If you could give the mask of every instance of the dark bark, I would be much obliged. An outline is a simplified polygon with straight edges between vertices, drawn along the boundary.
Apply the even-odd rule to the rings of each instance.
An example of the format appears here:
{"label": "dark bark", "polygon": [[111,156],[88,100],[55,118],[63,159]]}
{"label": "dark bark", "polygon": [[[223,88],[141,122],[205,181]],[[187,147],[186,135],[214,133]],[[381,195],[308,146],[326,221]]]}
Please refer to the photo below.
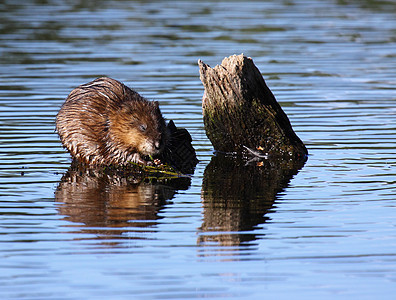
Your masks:
{"label": "dark bark", "polygon": [[223,60],[221,65],[212,68],[201,61],[198,62],[200,70],[200,78],[205,88],[203,99],[203,117],[206,133],[216,150],[224,152],[233,152],[242,153],[248,148],[257,155],[304,157],[308,154],[306,147],[293,130],[289,120],[265,82],[260,72],[254,64],[251,58],[247,58],[243,55],[233,55]]}

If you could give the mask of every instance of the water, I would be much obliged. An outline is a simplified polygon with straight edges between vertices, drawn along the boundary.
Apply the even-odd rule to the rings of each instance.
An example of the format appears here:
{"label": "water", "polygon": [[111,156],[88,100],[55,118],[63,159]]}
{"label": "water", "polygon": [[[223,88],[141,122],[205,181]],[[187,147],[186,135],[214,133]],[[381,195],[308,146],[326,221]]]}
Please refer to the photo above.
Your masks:
{"label": "water", "polygon": [[[272,299],[276,298],[367,299],[391,299],[396,291],[395,151],[396,109],[396,5],[391,1],[216,1],[94,1],[51,1],[3,1],[0,5],[0,280],[1,299],[170,299],[209,298]],[[148,98],[159,100],[164,116],[190,131],[200,162],[190,180],[159,184],[129,182],[69,174],[70,157],[62,148],[54,129],[54,117],[68,93],[76,86],[103,75],[121,80]],[[201,108],[202,89],[196,60],[200,59],[214,67],[226,56],[241,53],[252,58],[310,152],[309,160],[297,173],[260,167],[252,171],[247,167],[217,161],[203,128]]]}

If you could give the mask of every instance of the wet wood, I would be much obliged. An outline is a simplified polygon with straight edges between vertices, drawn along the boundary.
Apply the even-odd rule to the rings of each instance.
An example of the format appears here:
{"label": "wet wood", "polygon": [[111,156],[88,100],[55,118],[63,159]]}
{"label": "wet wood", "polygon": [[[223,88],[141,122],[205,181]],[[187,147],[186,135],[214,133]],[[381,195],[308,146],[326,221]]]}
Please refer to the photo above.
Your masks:
{"label": "wet wood", "polygon": [[224,59],[221,64],[213,68],[199,60],[200,77],[205,89],[202,102],[203,112],[203,117],[206,133],[213,145],[215,150],[223,152],[233,152],[242,153],[246,151],[255,155],[264,157],[269,156],[305,157],[308,153],[306,147],[294,131],[288,118],[267,86],[260,72],[251,59],[243,55],[234,55]]}
{"label": "wet wood", "polygon": [[169,164],[177,170],[185,174],[190,174],[194,173],[195,166],[197,165],[198,161],[194,147],[192,145],[192,139],[190,133],[186,129],[182,128],[177,128],[172,119],[166,124],[170,134],[170,141],[165,147],[164,151],[160,156],[160,160],[168,164]]}

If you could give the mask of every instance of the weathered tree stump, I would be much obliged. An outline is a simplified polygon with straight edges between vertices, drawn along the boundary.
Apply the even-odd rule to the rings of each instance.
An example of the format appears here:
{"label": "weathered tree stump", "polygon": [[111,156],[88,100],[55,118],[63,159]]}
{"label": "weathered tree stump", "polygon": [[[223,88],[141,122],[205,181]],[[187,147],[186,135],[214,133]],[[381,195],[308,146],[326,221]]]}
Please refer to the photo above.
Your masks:
{"label": "weathered tree stump", "polygon": [[281,156],[305,158],[308,152],[304,144],[293,130],[289,120],[265,82],[260,72],[251,59],[242,55],[234,55],[224,59],[221,64],[212,68],[199,60],[200,77],[205,89],[203,97],[203,117],[206,133],[213,145],[215,150],[223,152],[232,152],[243,153],[246,149],[258,156]]}

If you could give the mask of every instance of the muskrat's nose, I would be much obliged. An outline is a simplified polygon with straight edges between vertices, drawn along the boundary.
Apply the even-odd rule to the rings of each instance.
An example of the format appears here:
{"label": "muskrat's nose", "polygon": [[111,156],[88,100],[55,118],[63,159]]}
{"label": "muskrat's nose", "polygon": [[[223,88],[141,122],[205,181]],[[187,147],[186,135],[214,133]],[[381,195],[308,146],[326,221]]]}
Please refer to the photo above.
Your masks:
{"label": "muskrat's nose", "polygon": [[155,141],[154,145],[156,150],[159,150],[161,146],[161,142],[159,141]]}

